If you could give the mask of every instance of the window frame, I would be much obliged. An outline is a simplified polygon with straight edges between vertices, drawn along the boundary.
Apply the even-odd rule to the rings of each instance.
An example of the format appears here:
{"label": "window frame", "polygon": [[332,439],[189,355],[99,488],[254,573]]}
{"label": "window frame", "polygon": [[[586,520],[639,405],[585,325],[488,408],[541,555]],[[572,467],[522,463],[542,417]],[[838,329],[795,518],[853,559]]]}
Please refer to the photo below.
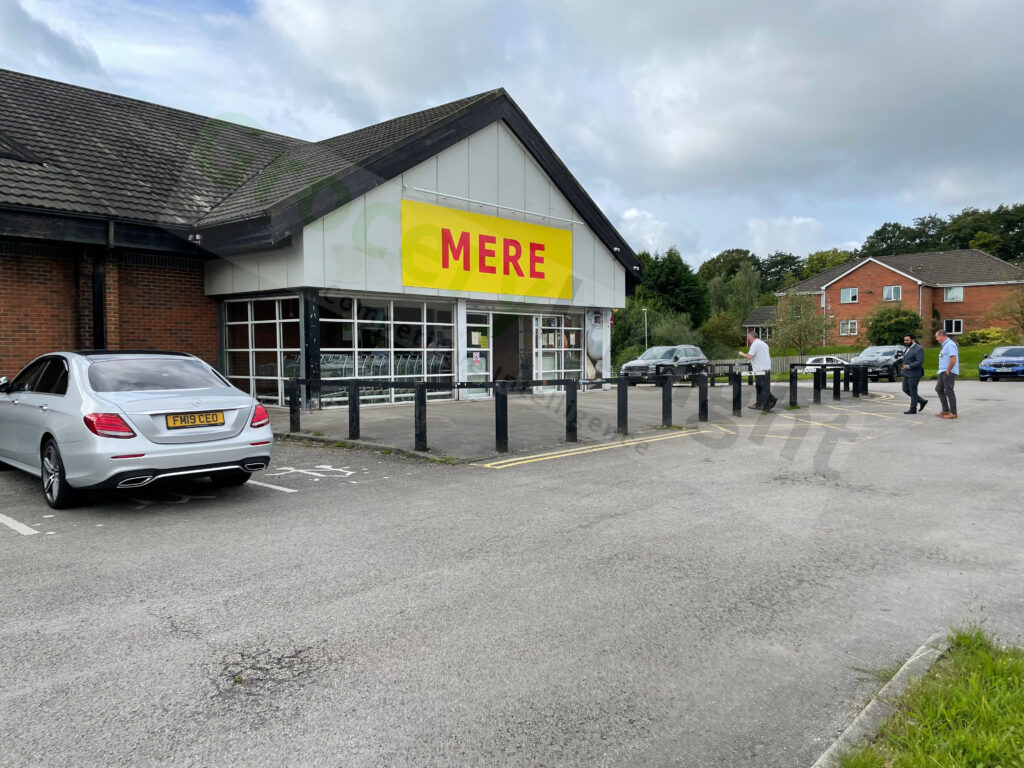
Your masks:
{"label": "window frame", "polygon": [[859,303],[859,287],[849,287],[847,288],[840,288],[840,304],[854,304]]}
{"label": "window frame", "polygon": [[[964,286],[949,286],[944,288],[944,296],[943,301],[946,303],[962,303],[964,300]],[[950,298],[950,291],[959,291],[959,298]]]}
{"label": "window frame", "polygon": [[[883,287],[883,301],[888,302],[898,302],[902,301],[902,285],[888,285]],[[887,291],[891,294],[887,297],[886,295]]]}
{"label": "window frame", "polygon": [[[858,319],[851,319],[849,320],[840,320],[840,336],[845,336],[849,337],[858,335]],[[846,327],[846,331],[844,332],[844,326]]]}
{"label": "window frame", "polygon": [[[952,319],[943,319],[943,329],[948,336],[952,336],[961,335],[963,332],[963,320],[960,318],[956,318]],[[956,329],[958,325],[960,329]]]}

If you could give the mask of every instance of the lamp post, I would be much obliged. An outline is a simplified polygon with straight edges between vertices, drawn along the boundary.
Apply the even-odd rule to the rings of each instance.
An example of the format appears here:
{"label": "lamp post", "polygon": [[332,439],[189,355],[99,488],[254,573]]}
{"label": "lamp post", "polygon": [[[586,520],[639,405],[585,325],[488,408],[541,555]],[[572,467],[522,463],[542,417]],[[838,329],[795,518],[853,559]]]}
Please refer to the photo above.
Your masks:
{"label": "lamp post", "polygon": [[648,334],[647,307],[642,308],[644,321],[645,339],[645,349],[649,348],[648,347]]}

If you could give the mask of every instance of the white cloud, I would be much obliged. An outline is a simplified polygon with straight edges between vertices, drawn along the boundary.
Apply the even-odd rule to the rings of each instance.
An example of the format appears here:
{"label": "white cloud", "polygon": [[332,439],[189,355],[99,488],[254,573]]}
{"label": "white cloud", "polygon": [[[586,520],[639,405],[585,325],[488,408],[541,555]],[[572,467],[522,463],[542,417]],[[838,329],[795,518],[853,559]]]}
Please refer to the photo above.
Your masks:
{"label": "white cloud", "polygon": [[[1024,6],[1015,0],[976,0],[968,7],[953,0],[864,0],[854,3],[737,0],[727,6],[695,0],[647,0],[625,14],[614,0],[523,0],[517,3],[481,3],[476,0],[252,0],[0,0],[0,65],[210,115],[241,112],[268,130],[316,140],[503,85],[570,169],[635,247],[663,250],[674,244],[693,262],[729,247],[800,252],[858,240],[886,221],[1024,201],[1024,144],[1018,138],[1024,119],[1024,49],[1016,41],[1024,20]],[[817,228],[790,215],[818,221]]]}
{"label": "white cloud", "polygon": [[782,251],[801,256],[828,246],[819,246],[823,227],[820,221],[812,217],[802,217],[794,216],[787,218],[774,218],[770,220],[754,219],[747,222],[750,246],[750,250],[763,258],[777,251]]}
{"label": "white cloud", "polygon": [[645,250],[651,253],[667,250],[665,243],[669,228],[668,223],[659,219],[651,212],[634,208],[630,208],[623,212],[618,228],[621,233],[636,251]]}

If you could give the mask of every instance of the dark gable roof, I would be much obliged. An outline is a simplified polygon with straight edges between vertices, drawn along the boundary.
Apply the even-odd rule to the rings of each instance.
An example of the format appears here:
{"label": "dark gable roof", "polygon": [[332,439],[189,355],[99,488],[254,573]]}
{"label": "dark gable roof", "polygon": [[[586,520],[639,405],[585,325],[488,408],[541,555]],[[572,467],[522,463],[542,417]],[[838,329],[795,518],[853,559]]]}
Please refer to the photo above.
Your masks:
{"label": "dark gable roof", "polygon": [[204,233],[203,246],[215,252],[272,247],[311,222],[464,139],[498,119],[505,122],[599,238],[626,269],[627,284],[640,278],[634,253],[505,91],[500,88],[318,142],[308,142],[153,104],[0,69],[0,139],[0,208],[104,218]]}
{"label": "dark gable roof", "polygon": [[756,306],[751,312],[743,323],[743,327],[752,327],[761,326],[777,321],[778,309],[777,305]]}
{"label": "dark gable roof", "polygon": [[149,103],[0,69],[0,134],[33,156],[36,162],[0,157],[0,205],[174,226],[190,226],[217,205],[247,173],[253,173],[277,156],[306,142]]}
{"label": "dark gable roof", "polygon": [[[982,283],[1024,282],[1024,270],[998,258],[977,249],[956,250],[902,254],[870,257],[872,260],[913,278],[929,286],[945,286]],[[865,258],[851,260],[798,283],[779,293],[814,293],[822,291],[823,287],[869,260]]]}

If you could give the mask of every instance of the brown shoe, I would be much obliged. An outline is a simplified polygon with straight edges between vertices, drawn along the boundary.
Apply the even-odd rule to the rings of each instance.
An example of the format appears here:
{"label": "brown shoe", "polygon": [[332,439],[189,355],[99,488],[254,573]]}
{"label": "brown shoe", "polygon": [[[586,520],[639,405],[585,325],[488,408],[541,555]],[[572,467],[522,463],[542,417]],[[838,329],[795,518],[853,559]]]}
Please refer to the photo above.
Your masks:
{"label": "brown shoe", "polygon": [[942,411],[938,413],[937,412],[936,417],[942,418],[945,418],[950,415],[950,412],[946,411]]}
{"label": "brown shoe", "polygon": [[959,415],[948,412],[942,415],[943,418],[948,419],[957,419]]}

